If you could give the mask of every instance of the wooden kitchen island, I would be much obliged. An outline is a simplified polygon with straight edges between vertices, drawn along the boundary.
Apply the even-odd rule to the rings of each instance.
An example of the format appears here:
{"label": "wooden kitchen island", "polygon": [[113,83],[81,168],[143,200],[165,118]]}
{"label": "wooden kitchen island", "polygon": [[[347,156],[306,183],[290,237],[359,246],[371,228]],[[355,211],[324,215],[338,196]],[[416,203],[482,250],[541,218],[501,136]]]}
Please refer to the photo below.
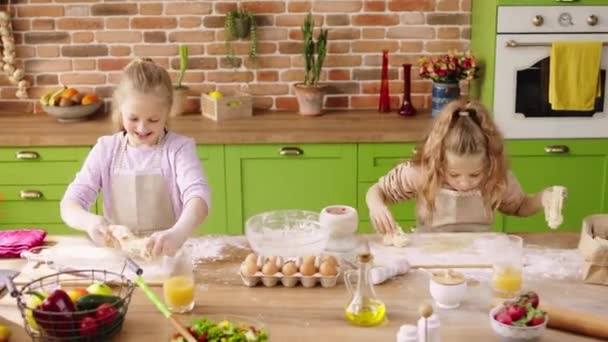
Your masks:
{"label": "wooden kitchen island", "polygon": [[[428,277],[424,272],[414,271],[374,287],[378,295],[387,305],[388,322],[376,327],[364,328],[351,325],[344,319],[342,307],[350,300],[344,285],[340,283],[334,288],[286,288],[279,286],[272,288],[259,287],[251,288],[245,287],[238,276],[238,264],[249,251],[242,248],[227,247],[223,250],[221,257],[203,262],[197,267],[197,281],[198,285],[194,315],[201,316],[208,314],[227,314],[248,316],[263,322],[269,331],[271,341],[395,341],[397,332],[401,324],[414,324],[418,318],[417,309],[421,302],[431,300],[428,290]],[[441,320],[441,331],[442,341],[498,341],[489,324],[488,303],[493,299],[488,284],[483,281],[471,284],[465,300],[459,309],[451,310],[435,309]],[[525,280],[525,288],[538,291],[542,302],[591,313],[608,315],[608,287],[584,284],[578,280],[562,281],[538,278]],[[135,289],[122,332],[113,340],[118,341],[166,341],[174,331],[170,325],[140,290]],[[8,324],[13,330],[13,341],[28,341],[14,298],[6,296],[0,300],[0,324]],[[554,248],[575,248],[578,242],[578,233],[532,233],[523,235],[526,242]],[[554,342],[596,341],[596,339],[574,335],[548,328],[542,340]],[[20,269],[23,260],[0,260],[0,269]],[[162,297],[162,287],[152,287],[158,295]],[[189,316],[181,316],[180,321],[188,322]]]}

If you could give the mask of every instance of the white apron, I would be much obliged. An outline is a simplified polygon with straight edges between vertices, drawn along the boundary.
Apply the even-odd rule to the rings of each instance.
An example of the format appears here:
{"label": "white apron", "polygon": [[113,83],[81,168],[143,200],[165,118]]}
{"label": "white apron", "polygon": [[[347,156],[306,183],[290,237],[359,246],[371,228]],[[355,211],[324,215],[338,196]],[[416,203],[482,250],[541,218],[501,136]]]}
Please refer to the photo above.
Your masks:
{"label": "white apron", "polygon": [[[460,192],[448,189],[441,189],[437,195],[435,201],[435,210],[432,216],[429,224],[419,224],[415,230],[422,232],[481,232],[488,231],[493,220],[493,212],[486,207],[480,191]],[[418,222],[422,222],[419,217]]]}
{"label": "white apron", "polygon": [[172,227],[176,221],[172,206],[171,197],[161,171],[161,159],[164,146],[164,135],[159,139],[159,143],[155,150],[150,167],[145,170],[128,169],[124,167],[124,156],[127,147],[128,139],[125,134],[116,153],[116,159],[113,165],[111,179],[111,196],[110,221],[116,225],[126,225],[136,236],[143,236]]}

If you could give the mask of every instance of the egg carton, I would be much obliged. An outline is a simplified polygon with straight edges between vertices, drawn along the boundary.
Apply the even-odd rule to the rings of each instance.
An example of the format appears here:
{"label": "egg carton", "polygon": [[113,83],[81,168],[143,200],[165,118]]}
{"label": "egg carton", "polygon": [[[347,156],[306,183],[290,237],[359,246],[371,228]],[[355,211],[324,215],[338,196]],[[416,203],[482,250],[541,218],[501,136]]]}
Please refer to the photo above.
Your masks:
{"label": "egg carton", "polygon": [[[294,287],[300,282],[303,287],[310,288],[317,286],[319,284],[324,288],[334,287],[337,283],[338,278],[342,275],[340,261],[336,259],[336,274],[332,276],[322,274],[319,270],[323,256],[316,256],[314,261],[315,273],[311,275],[305,275],[299,271],[290,275],[286,275],[279,271],[272,274],[265,274],[259,270],[267,262],[268,257],[259,256],[256,263],[258,271],[250,275],[245,274],[243,271],[244,266],[248,260],[242,262],[239,270],[239,274],[244,284],[249,287],[254,287],[261,283],[265,287],[273,287],[281,284],[286,287]],[[285,264],[293,261],[299,270],[303,262],[303,258],[289,258],[284,260],[277,256],[276,263],[279,269]]]}

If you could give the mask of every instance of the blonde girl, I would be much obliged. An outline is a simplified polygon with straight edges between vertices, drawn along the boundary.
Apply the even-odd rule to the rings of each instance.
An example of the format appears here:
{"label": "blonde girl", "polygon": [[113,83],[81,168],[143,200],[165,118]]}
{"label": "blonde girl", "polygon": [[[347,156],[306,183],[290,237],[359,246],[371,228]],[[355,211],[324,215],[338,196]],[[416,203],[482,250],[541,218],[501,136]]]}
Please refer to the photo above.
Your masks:
{"label": "blonde girl", "polygon": [[384,176],[368,190],[366,198],[372,223],[378,232],[383,234],[398,232],[398,227],[386,205],[416,198],[417,231],[486,231],[493,222],[495,209],[507,215],[529,216],[548,206],[552,187],[532,196],[524,192],[516,178],[508,169],[503,146],[503,138],[486,109],[479,102],[454,101],[443,108],[427,138],[418,148],[413,160],[399,164]]}
{"label": "blonde girl", "polygon": [[[173,86],[169,75],[166,70],[149,59],[139,59],[132,62],[124,69],[122,78],[114,93],[112,109],[112,121],[117,133],[101,137],[90,152],[82,168],[68,188],[61,202],[61,215],[66,224],[76,229],[85,231],[97,245],[107,245],[113,242],[109,225],[126,225],[135,235],[149,237],[146,247],[151,255],[173,255],[208,215],[210,204],[210,190],[193,140],[168,130],[167,123],[172,102]],[[96,215],[88,211],[101,191],[103,195],[103,216]]]}

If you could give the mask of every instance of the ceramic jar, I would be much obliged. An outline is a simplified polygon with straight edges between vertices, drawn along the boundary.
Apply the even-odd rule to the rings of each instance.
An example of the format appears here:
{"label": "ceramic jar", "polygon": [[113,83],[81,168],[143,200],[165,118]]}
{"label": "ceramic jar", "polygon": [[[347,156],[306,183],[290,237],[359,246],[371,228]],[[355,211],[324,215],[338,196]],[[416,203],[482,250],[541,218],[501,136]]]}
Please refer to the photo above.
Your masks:
{"label": "ceramic jar", "polygon": [[466,293],[467,287],[464,275],[462,273],[449,270],[434,273],[430,280],[429,290],[432,297],[440,308],[451,309],[459,307]]}
{"label": "ceramic jar", "polygon": [[357,243],[355,233],[357,230],[359,220],[357,210],[349,206],[341,205],[332,205],[322,209],[319,217],[320,225],[329,228],[329,239],[327,245],[326,250],[330,251],[343,252],[351,250],[356,247]]}

